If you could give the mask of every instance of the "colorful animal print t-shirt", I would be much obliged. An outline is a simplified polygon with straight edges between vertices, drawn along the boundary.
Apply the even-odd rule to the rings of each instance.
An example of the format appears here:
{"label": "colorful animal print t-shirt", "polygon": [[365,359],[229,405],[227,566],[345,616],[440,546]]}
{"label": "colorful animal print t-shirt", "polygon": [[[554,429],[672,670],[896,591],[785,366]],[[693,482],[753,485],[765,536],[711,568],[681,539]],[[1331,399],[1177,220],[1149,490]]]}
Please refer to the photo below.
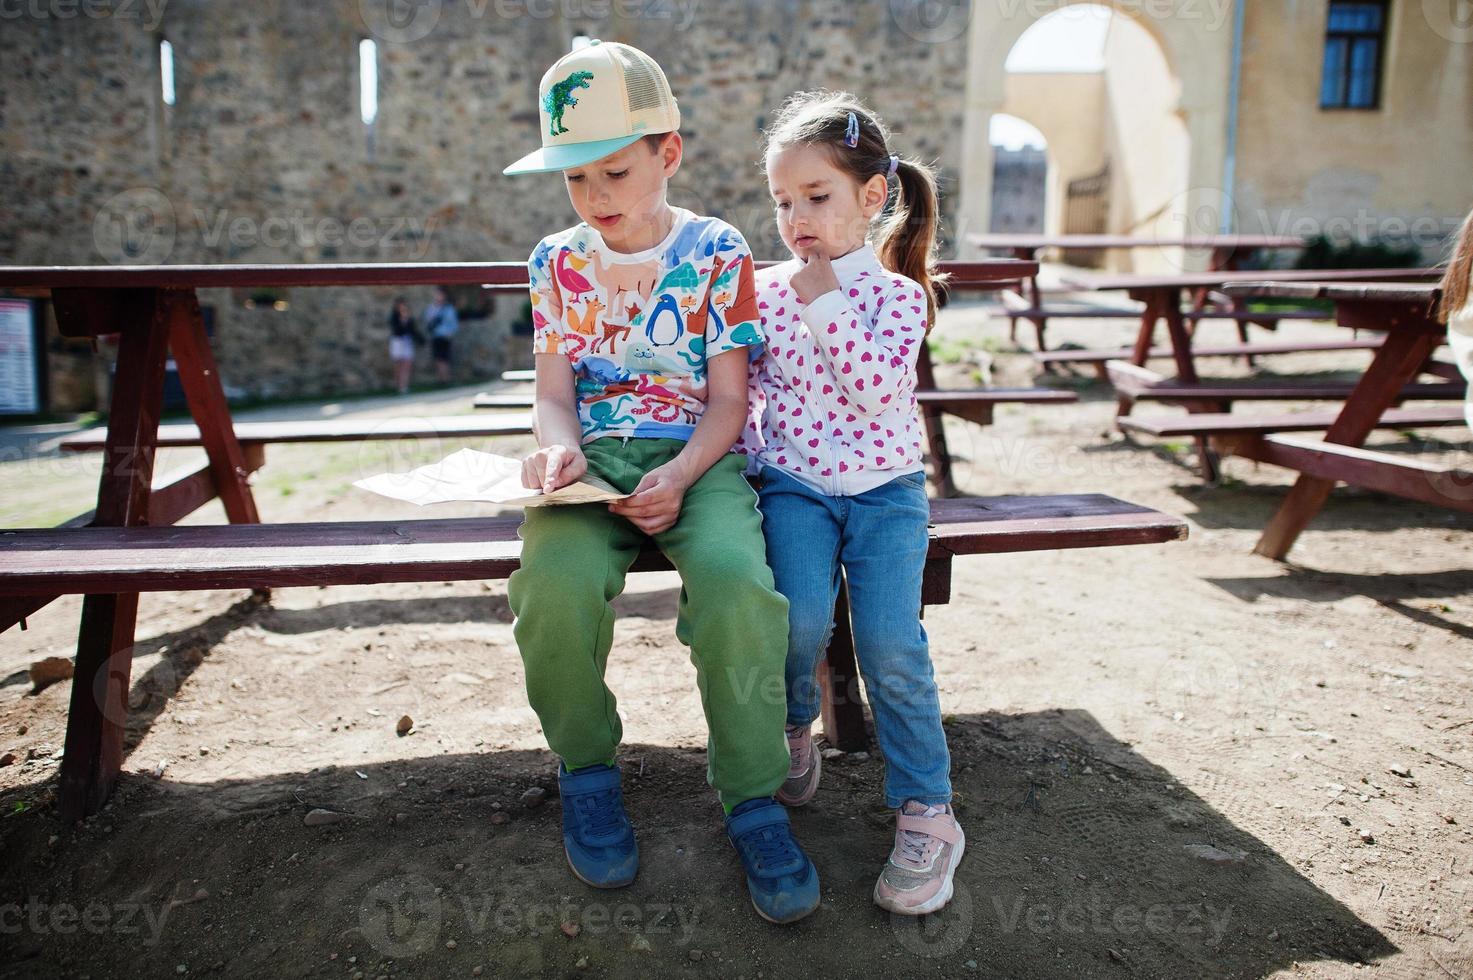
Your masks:
{"label": "colorful animal print t-shirt", "polygon": [[574,370],[583,442],[610,436],[689,439],[707,403],[707,359],[734,349],[749,347],[749,359],[759,355],[763,344],[755,295],[752,256],[740,232],[720,220],[676,208],[673,228],[661,244],[636,254],[609,250],[598,231],[584,222],[541,241],[529,260],[535,353],[567,355]]}

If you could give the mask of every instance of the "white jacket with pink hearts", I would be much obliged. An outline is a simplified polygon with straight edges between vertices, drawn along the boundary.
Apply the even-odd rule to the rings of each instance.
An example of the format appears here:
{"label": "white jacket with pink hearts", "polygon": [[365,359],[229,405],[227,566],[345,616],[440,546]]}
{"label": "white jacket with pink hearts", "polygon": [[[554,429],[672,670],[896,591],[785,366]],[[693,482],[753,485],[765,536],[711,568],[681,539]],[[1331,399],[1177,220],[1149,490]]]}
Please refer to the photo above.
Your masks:
{"label": "white jacket with pink hearts", "polygon": [[831,262],[840,286],[804,307],[788,281],[802,266],[796,259],[757,273],[757,297],[766,349],[749,370],[749,422],[736,449],[753,458],[753,472],[763,465],[778,467],[818,491],[831,496],[852,496],[871,490],[903,474],[922,471],[923,428],[915,396],[918,346],[926,341],[927,308],[922,288],[911,279],[885,269],[869,244]]}

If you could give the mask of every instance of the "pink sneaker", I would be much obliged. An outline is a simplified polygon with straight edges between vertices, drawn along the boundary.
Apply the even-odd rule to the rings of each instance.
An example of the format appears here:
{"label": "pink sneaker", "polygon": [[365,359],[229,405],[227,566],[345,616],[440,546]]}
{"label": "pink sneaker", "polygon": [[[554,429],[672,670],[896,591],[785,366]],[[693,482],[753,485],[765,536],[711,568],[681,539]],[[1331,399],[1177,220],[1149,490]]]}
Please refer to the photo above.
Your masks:
{"label": "pink sneaker", "polygon": [[897,814],[895,843],[890,857],[875,886],[874,900],[877,905],[894,913],[905,915],[922,915],[938,911],[949,903],[953,895],[953,875],[964,853],[965,836],[949,805],[929,806],[908,800]]}
{"label": "pink sneaker", "polygon": [[777,800],[786,806],[795,807],[804,805],[812,800],[819,786],[821,765],[821,755],[817,750],[811,735],[811,725],[785,727],[790,757],[790,768],[788,776],[775,795]]}

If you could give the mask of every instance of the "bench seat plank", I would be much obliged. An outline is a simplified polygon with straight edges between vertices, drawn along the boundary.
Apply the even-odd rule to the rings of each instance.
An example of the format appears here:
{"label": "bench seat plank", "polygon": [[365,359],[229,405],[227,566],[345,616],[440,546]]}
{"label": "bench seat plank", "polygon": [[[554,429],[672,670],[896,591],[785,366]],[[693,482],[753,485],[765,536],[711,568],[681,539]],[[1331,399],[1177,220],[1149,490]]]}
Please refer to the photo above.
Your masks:
{"label": "bench seat plank", "polygon": [[[1254,381],[1208,381],[1184,382],[1163,376],[1149,369],[1118,360],[1105,362],[1109,378],[1119,395],[1126,400],[1197,401],[1230,402],[1240,400],[1345,400],[1360,382],[1280,383]],[[1466,391],[1466,383],[1459,382],[1415,383],[1402,386],[1399,399],[1452,400],[1462,398]]]}
{"label": "bench seat plank", "polygon": [[[0,596],[257,588],[505,578],[519,566],[520,541],[515,534],[521,514],[477,518],[276,524],[106,528],[26,529],[0,531]],[[942,499],[932,502],[931,557],[1164,542],[1186,538],[1186,524],[1178,518],[1102,495]],[[648,551],[634,569],[653,570],[670,567],[657,552]]]}
{"label": "bench seat plank", "polygon": [[1473,511],[1473,472],[1400,455],[1291,435],[1245,436],[1232,447],[1234,452],[1246,458],[1295,470],[1304,475],[1345,483],[1365,489],[1460,511]]}
{"label": "bench seat plank", "polygon": [[[1121,429],[1160,437],[1225,434],[1263,434],[1268,433],[1324,430],[1333,424],[1339,412],[1309,411],[1296,413],[1266,414],[1205,413],[1151,417],[1128,416],[1118,420]],[[1391,408],[1381,416],[1377,428],[1411,428],[1461,425],[1465,423],[1465,407],[1461,404]]]}
{"label": "bench seat plank", "polygon": [[[1362,339],[1270,342],[1259,343],[1193,346],[1192,357],[1215,357],[1258,356],[1295,353],[1330,352],[1379,349],[1383,341],[1383,337],[1367,337]],[[1032,357],[1038,363],[1093,363],[1111,360],[1128,360],[1134,352],[1128,348],[1115,349],[1034,351]],[[1174,357],[1170,347],[1153,347],[1147,356],[1152,359],[1168,359]]]}

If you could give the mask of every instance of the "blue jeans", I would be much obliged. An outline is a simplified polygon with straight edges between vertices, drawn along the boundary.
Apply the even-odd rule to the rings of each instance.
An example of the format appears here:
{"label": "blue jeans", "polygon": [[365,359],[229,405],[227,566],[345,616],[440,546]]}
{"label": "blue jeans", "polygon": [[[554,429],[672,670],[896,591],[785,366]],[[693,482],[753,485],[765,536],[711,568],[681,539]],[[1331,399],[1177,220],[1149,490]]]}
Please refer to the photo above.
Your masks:
{"label": "blue jeans", "polygon": [[928,547],[929,506],[922,473],[903,475],[871,491],[851,497],[827,497],[772,466],[762,468],[759,493],[768,558],[778,591],[789,600],[789,650],[786,664],[787,724],[807,725],[821,713],[816,668],[832,633],[834,607],[842,575],[847,579],[856,658],[874,718],[878,741],[887,763],[885,790],[887,805],[896,809],[909,799],[928,804],[950,803],[949,758],[926,634],[920,620],[923,569]]}

